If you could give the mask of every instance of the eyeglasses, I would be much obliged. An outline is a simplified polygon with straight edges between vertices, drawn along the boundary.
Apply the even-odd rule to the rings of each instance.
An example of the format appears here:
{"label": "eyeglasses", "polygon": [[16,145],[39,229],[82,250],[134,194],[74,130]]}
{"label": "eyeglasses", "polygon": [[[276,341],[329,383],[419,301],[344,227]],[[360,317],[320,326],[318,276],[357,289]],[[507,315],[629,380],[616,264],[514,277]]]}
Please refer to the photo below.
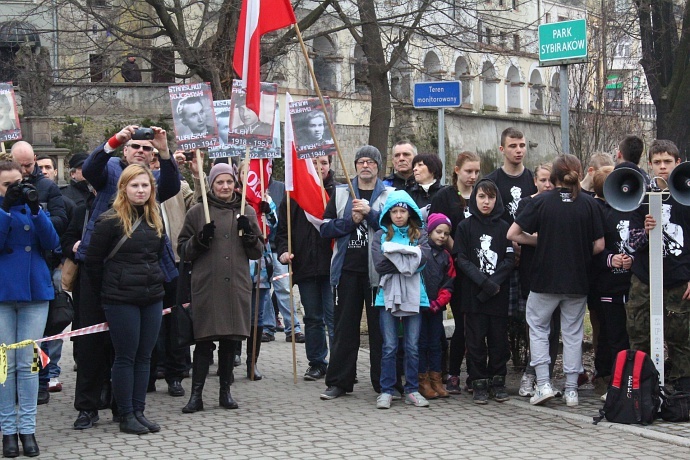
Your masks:
{"label": "eyeglasses", "polygon": [[135,143],[130,143],[132,144],[127,144],[126,146],[135,150],[137,150],[141,149],[146,152],[152,152],[154,148],[151,146],[147,146]]}
{"label": "eyeglasses", "polygon": [[372,165],[376,164],[376,161],[372,160],[366,160],[363,159],[356,161],[356,165],[362,166],[367,165]]}

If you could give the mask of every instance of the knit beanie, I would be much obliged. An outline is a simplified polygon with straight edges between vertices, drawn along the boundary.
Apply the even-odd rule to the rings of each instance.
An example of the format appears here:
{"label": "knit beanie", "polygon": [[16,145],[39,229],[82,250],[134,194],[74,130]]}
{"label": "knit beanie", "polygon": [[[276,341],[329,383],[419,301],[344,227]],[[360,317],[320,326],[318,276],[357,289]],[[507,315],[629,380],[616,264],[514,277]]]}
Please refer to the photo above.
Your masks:
{"label": "knit beanie", "polygon": [[361,158],[369,158],[376,162],[378,169],[380,169],[382,160],[381,154],[379,150],[375,147],[370,145],[364,145],[357,150],[355,157],[355,164]]}
{"label": "knit beanie", "polygon": [[220,163],[213,166],[210,171],[209,176],[209,185],[212,186],[215,180],[219,175],[224,174],[229,174],[235,179],[233,168],[229,164],[225,163]]}
{"label": "knit beanie", "polygon": [[428,216],[427,225],[427,232],[430,233],[437,227],[442,224],[445,224],[452,228],[451,220],[445,215],[441,213],[433,213]]}

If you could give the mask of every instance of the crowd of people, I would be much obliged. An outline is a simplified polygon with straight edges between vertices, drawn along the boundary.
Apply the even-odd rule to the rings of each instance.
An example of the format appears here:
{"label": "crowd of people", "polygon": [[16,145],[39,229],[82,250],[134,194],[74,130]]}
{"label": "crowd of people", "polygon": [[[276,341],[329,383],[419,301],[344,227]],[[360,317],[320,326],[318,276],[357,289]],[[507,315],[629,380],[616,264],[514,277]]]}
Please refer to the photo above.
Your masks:
{"label": "crowd of people", "polygon": [[[233,163],[215,162],[207,175],[181,151],[171,152],[164,129],[153,127],[153,140],[132,139],[137,126],[126,126],[90,153],[74,153],[69,160],[71,183],[59,189],[54,158],[36,156],[31,145],[20,140],[11,147],[12,161],[0,161],[0,272],[6,281],[0,289],[0,343],[15,344],[43,337],[50,303],[62,289],[61,268],[76,264],[76,279],[70,288],[75,307],[72,330],[108,322],[110,331],[73,337],[77,377],[74,391],[75,429],[84,431],[100,421],[99,411],[109,409],[122,432],[139,435],[162,430],[145,415],[147,393],[155,390],[158,375],[165,379],[170,397],[186,396],[182,380],[191,374],[191,392],[182,413],[203,411],[203,391],[218,342],[219,406],[230,410],[240,407],[230,392],[246,341],[246,377],[255,381],[264,378],[257,365],[262,343],[275,340],[275,331],[285,331],[286,340],[304,344],[308,365],[303,380],[326,382],[319,398],[330,401],[355,390],[363,308],[369,337],[370,380],[378,409],[388,409],[397,398],[416,407],[428,407],[431,400],[470,391],[476,404],[507,401],[506,377],[509,358],[509,321],[522,325],[529,337],[529,353],[518,394],[536,406],[561,394],[567,406],[576,406],[583,373],[582,352],[584,316],[589,307],[596,348],[595,377],[608,378],[617,352],[631,347],[649,352],[649,291],[648,234],[657,224],[644,205],[632,212],[619,212],[608,204],[602,190],[608,173],[621,166],[638,169],[645,147],[639,136],[626,136],[615,155],[593,154],[586,170],[575,156],[564,154],[531,170],[525,167],[526,135],[514,128],[504,129],[499,142],[504,164],[480,180],[481,157],[468,151],[457,154],[450,186],[442,185],[443,165],[436,155],[420,153],[410,141],[400,141],[391,148],[393,172],[382,180],[383,160],[378,148],[365,144],[355,152],[352,186],[335,182],[330,155],[312,159],[323,182],[324,216],[308,215],[294,199],[285,199],[285,186],[272,177],[261,202],[243,204],[241,177]],[[7,349],[7,380],[0,388],[0,420],[4,457],[28,456],[40,455],[35,436],[37,405],[49,403],[51,392],[64,390],[59,380],[62,340],[51,340],[41,344],[52,363],[36,373],[31,345]],[[665,336],[669,352],[667,381],[677,390],[690,391],[690,244],[685,244],[690,212],[671,197],[663,206]],[[655,140],[646,148],[653,179],[646,178],[649,188],[662,188],[681,157],[672,141]],[[161,311],[184,299],[191,300],[195,348],[177,346],[170,320]],[[304,309],[302,325],[289,301],[287,276],[288,263]],[[564,389],[551,385],[560,336],[563,344]],[[445,310],[452,314],[456,329],[449,343],[442,327]],[[468,372],[466,382],[459,380],[463,358]],[[187,183],[181,168],[187,168],[193,184]]]}

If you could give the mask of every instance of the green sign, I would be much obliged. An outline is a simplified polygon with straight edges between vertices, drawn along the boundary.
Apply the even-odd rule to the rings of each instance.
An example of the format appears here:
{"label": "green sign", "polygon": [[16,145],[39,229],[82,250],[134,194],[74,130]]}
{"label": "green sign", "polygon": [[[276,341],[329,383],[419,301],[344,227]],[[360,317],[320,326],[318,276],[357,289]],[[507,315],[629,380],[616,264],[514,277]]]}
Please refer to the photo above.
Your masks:
{"label": "green sign", "polygon": [[538,31],[539,41],[539,59],[542,66],[558,65],[585,62],[588,54],[586,19],[577,19],[579,20],[565,21],[539,25]]}

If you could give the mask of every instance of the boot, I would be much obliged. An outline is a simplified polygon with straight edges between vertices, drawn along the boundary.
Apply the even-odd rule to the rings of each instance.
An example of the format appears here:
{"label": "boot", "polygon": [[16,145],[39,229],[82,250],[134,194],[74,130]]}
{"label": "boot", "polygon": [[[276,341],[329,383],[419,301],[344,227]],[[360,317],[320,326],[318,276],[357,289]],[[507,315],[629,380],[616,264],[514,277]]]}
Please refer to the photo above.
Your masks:
{"label": "boot", "polygon": [[435,399],[439,397],[439,394],[432,388],[428,373],[418,374],[419,383],[418,388],[419,393],[423,395],[427,400],[431,399]]}
{"label": "boot", "polygon": [[127,413],[129,414],[122,415],[120,423],[119,422],[120,431],[124,433],[140,435],[145,434],[150,432],[148,428],[140,423],[135,416],[134,413]]}
{"label": "boot", "polygon": [[7,458],[11,458],[18,457],[19,453],[18,440],[18,436],[16,433],[11,435],[3,435],[3,457]]}
{"label": "boot", "polygon": [[20,439],[23,447],[23,455],[27,457],[32,457],[39,456],[40,454],[39,448],[36,441],[34,434],[19,434]]}
{"label": "boot", "polygon": [[445,398],[449,397],[449,394],[444,387],[442,380],[441,373],[439,372],[429,372],[429,377],[431,385],[431,389],[437,393],[440,398]]}
{"label": "boot", "polygon": [[[252,328],[250,336],[247,343],[247,357],[246,361],[247,367],[247,378],[251,378],[252,357],[253,335],[256,329]],[[260,380],[264,377],[259,371],[257,365],[259,353],[260,353],[261,343],[260,337],[257,337],[256,344],[256,351],[254,363],[254,376],[253,380],[256,381]]]}
{"label": "boot", "polygon": [[201,353],[195,353],[194,355],[192,371],[192,385],[190,398],[186,406],[183,407],[182,412],[185,413],[192,413],[203,410],[202,394],[206,378],[208,374],[210,363],[208,356],[202,356]]}
{"label": "boot", "polygon": [[488,379],[478,379],[472,381],[473,395],[473,399],[474,403],[479,404],[488,404]]}
{"label": "boot", "polygon": [[504,402],[510,399],[505,387],[505,376],[494,376],[492,380],[491,390],[491,394],[492,398],[498,402]]}
{"label": "boot", "polygon": [[[219,353],[219,364],[218,371],[220,383],[219,405],[227,409],[238,409],[238,404],[234,400],[230,392],[230,387],[232,383],[232,379],[231,379],[234,362],[234,340],[229,344],[221,342]],[[233,345],[230,347],[227,345]]]}
{"label": "boot", "polygon": [[134,415],[137,421],[148,429],[152,433],[159,432],[161,429],[160,425],[147,419],[142,411],[134,411]]}

